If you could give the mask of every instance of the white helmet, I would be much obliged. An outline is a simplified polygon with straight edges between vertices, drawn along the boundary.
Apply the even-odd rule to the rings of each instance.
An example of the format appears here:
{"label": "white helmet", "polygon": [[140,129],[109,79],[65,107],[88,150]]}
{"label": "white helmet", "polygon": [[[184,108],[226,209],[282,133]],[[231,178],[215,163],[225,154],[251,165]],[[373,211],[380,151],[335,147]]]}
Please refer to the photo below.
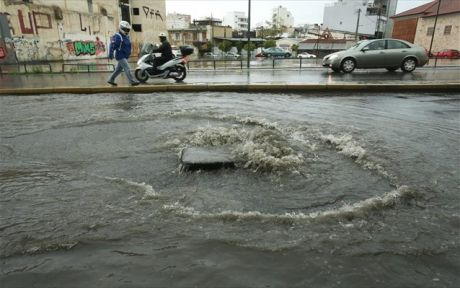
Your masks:
{"label": "white helmet", "polygon": [[121,21],[119,24],[119,28],[122,33],[126,35],[128,34],[131,29],[131,25],[126,21]]}
{"label": "white helmet", "polygon": [[162,32],[158,34],[159,38],[161,43],[165,43],[163,42],[167,41],[167,38],[166,33]]}

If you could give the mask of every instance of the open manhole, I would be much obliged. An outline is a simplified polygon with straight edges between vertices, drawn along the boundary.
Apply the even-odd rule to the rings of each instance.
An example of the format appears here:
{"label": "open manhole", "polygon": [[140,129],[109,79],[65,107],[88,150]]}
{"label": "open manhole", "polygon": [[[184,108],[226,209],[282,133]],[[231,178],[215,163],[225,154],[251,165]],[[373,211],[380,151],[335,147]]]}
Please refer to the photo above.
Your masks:
{"label": "open manhole", "polygon": [[235,168],[235,161],[229,150],[222,147],[188,147],[190,148],[185,148],[181,151],[180,156],[181,171],[208,170],[214,170],[224,168]]}

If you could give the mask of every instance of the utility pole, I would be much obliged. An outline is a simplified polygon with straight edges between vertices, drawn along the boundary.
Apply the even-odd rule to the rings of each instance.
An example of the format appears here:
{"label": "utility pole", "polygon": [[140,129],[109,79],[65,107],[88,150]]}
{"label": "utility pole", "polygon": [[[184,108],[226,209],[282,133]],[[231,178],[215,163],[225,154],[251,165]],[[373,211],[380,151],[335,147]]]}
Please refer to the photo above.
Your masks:
{"label": "utility pole", "polygon": [[355,41],[358,41],[358,36],[359,24],[360,20],[361,8],[360,8],[357,10],[358,14],[356,27],[355,36]]}
{"label": "utility pole", "polygon": [[436,14],[435,19],[432,35],[431,39],[430,46],[428,54],[430,56],[431,54],[433,42],[434,37],[436,29],[437,21],[441,4],[441,0],[438,0],[438,5]]}
{"label": "utility pole", "polygon": [[215,42],[214,37],[214,29],[213,16],[211,12],[211,19],[210,23],[211,27],[211,41],[213,49],[212,47],[211,52],[212,54],[214,51]]}
{"label": "utility pole", "polygon": [[377,39],[380,39],[381,38],[380,35],[381,13],[381,9],[383,8],[379,7],[378,9],[377,26],[375,35]]}
{"label": "utility pole", "polygon": [[251,0],[248,0],[248,33],[247,38],[248,36],[247,51],[247,68],[249,72],[250,64],[250,54],[251,56],[250,47],[250,40],[251,28],[250,30],[251,24]]}

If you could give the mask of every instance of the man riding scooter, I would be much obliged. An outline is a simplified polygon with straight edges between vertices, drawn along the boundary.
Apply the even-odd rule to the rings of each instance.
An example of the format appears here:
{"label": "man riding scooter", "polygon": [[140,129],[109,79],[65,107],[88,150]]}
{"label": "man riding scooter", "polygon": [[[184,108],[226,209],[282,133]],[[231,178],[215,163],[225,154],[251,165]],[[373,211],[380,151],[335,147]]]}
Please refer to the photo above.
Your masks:
{"label": "man riding scooter", "polygon": [[161,44],[157,51],[154,52],[161,53],[161,57],[156,57],[154,61],[154,66],[157,67],[162,65],[170,60],[174,58],[174,57],[170,43],[167,41],[167,37],[165,33],[162,32],[158,35],[160,40]]}

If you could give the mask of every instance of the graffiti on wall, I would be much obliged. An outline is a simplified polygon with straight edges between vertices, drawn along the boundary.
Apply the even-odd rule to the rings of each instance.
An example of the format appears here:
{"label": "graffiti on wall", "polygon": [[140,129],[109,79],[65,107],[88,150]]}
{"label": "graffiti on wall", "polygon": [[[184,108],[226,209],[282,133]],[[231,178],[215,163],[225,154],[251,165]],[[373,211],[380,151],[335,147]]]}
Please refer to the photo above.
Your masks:
{"label": "graffiti on wall", "polygon": [[52,23],[50,14],[32,11],[33,13],[27,12],[27,17],[28,23],[23,19],[25,18],[22,10],[18,10],[18,18],[21,31],[22,34],[39,34],[39,29],[52,29]]}
{"label": "graffiti on wall", "polygon": [[31,38],[15,37],[5,39],[5,42],[11,44],[14,48],[18,60],[40,60],[40,53],[39,42],[40,42],[38,38]]}
{"label": "graffiti on wall", "polygon": [[146,17],[147,19],[150,15],[150,19],[153,19],[154,16],[156,21],[159,17],[160,18],[162,22],[163,20],[162,16],[159,10],[151,9],[151,8],[147,6],[142,6],[143,10]]}
{"label": "graffiti on wall", "polygon": [[90,40],[82,41],[71,41],[66,43],[67,50],[69,54],[69,55],[80,56],[98,56],[106,52],[106,48],[104,43],[97,36],[95,41]]}

